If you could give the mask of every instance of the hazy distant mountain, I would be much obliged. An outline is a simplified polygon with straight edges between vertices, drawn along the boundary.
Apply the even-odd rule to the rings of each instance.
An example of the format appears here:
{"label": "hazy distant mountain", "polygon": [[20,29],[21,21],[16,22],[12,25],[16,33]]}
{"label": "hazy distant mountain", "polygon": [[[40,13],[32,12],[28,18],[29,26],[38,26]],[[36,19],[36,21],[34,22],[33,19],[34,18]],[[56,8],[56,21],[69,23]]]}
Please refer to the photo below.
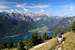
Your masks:
{"label": "hazy distant mountain", "polygon": [[35,14],[35,17],[34,15],[33,20],[37,23],[37,27],[41,27],[46,26],[48,27],[49,31],[68,31],[71,24],[75,19],[74,15],[73,17],[66,17],[54,16],[49,16],[45,14],[40,14],[42,15],[37,14],[39,15]]}
{"label": "hazy distant mountain", "polygon": [[70,25],[75,18],[75,17],[70,17],[62,18],[58,17],[60,18],[52,17],[48,18],[50,17],[45,17],[43,18],[38,21],[35,22],[37,22],[39,27],[43,26],[47,26],[50,32],[51,31],[67,31],[69,29]]}

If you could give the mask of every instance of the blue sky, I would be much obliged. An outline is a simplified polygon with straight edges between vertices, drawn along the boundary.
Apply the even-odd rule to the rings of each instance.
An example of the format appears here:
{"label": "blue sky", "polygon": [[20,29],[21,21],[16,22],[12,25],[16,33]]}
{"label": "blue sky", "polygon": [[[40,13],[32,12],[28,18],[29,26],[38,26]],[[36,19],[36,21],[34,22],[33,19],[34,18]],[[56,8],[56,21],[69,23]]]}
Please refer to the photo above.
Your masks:
{"label": "blue sky", "polygon": [[50,16],[74,16],[75,14],[75,0],[0,0],[0,12],[5,11],[9,12],[13,12],[26,13],[31,13],[29,12],[36,13],[44,13],[49,15]]}

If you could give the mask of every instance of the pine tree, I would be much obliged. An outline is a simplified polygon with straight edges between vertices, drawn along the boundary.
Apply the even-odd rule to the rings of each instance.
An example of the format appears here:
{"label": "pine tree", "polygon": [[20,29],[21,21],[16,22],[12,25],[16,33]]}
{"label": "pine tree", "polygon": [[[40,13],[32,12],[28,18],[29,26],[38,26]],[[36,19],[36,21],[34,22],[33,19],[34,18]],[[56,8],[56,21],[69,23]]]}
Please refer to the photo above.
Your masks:
{"label": "pine tree", "polygon": [[18,45],[18,50],[27,50],[23,47],[25,46],[23,42],[21,40]]}
{"label": "pine tree", "polygon": [[71,26],[72,30],[73,31],[75,32],[75,20],[72,24],[72,28]]}

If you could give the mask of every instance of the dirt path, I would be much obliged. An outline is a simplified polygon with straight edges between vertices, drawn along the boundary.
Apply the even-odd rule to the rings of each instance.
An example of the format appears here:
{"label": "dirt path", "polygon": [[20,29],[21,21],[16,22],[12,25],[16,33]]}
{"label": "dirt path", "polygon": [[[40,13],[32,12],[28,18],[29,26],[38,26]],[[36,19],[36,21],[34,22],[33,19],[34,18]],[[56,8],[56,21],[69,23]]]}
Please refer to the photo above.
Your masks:
{"label": "dirt path", "polygon": [[[55,49],[55,50],[59,49],[57,50],[61,50],[62,48],[62,44],[56,46],[55,45],[57,44],[57,38],[58,37],[54,38],[45,42],[41,44],[37,45],[34,47],[28,50],[49,50],[55,46]],[[68,36],[70,32],[68,32],[64,34],[64,37]]]}
{"label": "dirt path", "polygon": [[[64,41],[60,44],[56,44],[56,46],[51,50],[62,50],[62,47],[64,43]],[[71,32],[69,32],[65,34],[64,37],[66,38],[69,34]]]}
{"label": "dirt path", "polygon": [[48,50],[54,46],[57,42],[57,40],[58,39],[54,38],[50,40],[48,40],[45,42],[41,44],[37,45],[34,47],[28,50]]}
{"label": "dirt path", "polygon": [[61,50],[62,48],[61,49],[61,44],[59,44],[59,46],[58,44],[54,50]]}
{"label": "dirt path", "polygon": [[57,44],[54,49],[55,50],[62,50],[62,46],[64,43],[63,44],[64,40],[61,44]]}

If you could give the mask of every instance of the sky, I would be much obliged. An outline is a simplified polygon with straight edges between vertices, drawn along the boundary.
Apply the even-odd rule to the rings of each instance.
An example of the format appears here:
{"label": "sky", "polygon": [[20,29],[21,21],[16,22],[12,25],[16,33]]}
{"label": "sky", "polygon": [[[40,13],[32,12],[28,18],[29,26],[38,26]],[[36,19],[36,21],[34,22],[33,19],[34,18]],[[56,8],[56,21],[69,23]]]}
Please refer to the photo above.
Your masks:
{"label": "sky", "polygon": [[6,11],[7,12],[13,12],[26,13],[42,13],[46,14],[50,16],[75,16],[75,0],[0,0],[0,12]]}

